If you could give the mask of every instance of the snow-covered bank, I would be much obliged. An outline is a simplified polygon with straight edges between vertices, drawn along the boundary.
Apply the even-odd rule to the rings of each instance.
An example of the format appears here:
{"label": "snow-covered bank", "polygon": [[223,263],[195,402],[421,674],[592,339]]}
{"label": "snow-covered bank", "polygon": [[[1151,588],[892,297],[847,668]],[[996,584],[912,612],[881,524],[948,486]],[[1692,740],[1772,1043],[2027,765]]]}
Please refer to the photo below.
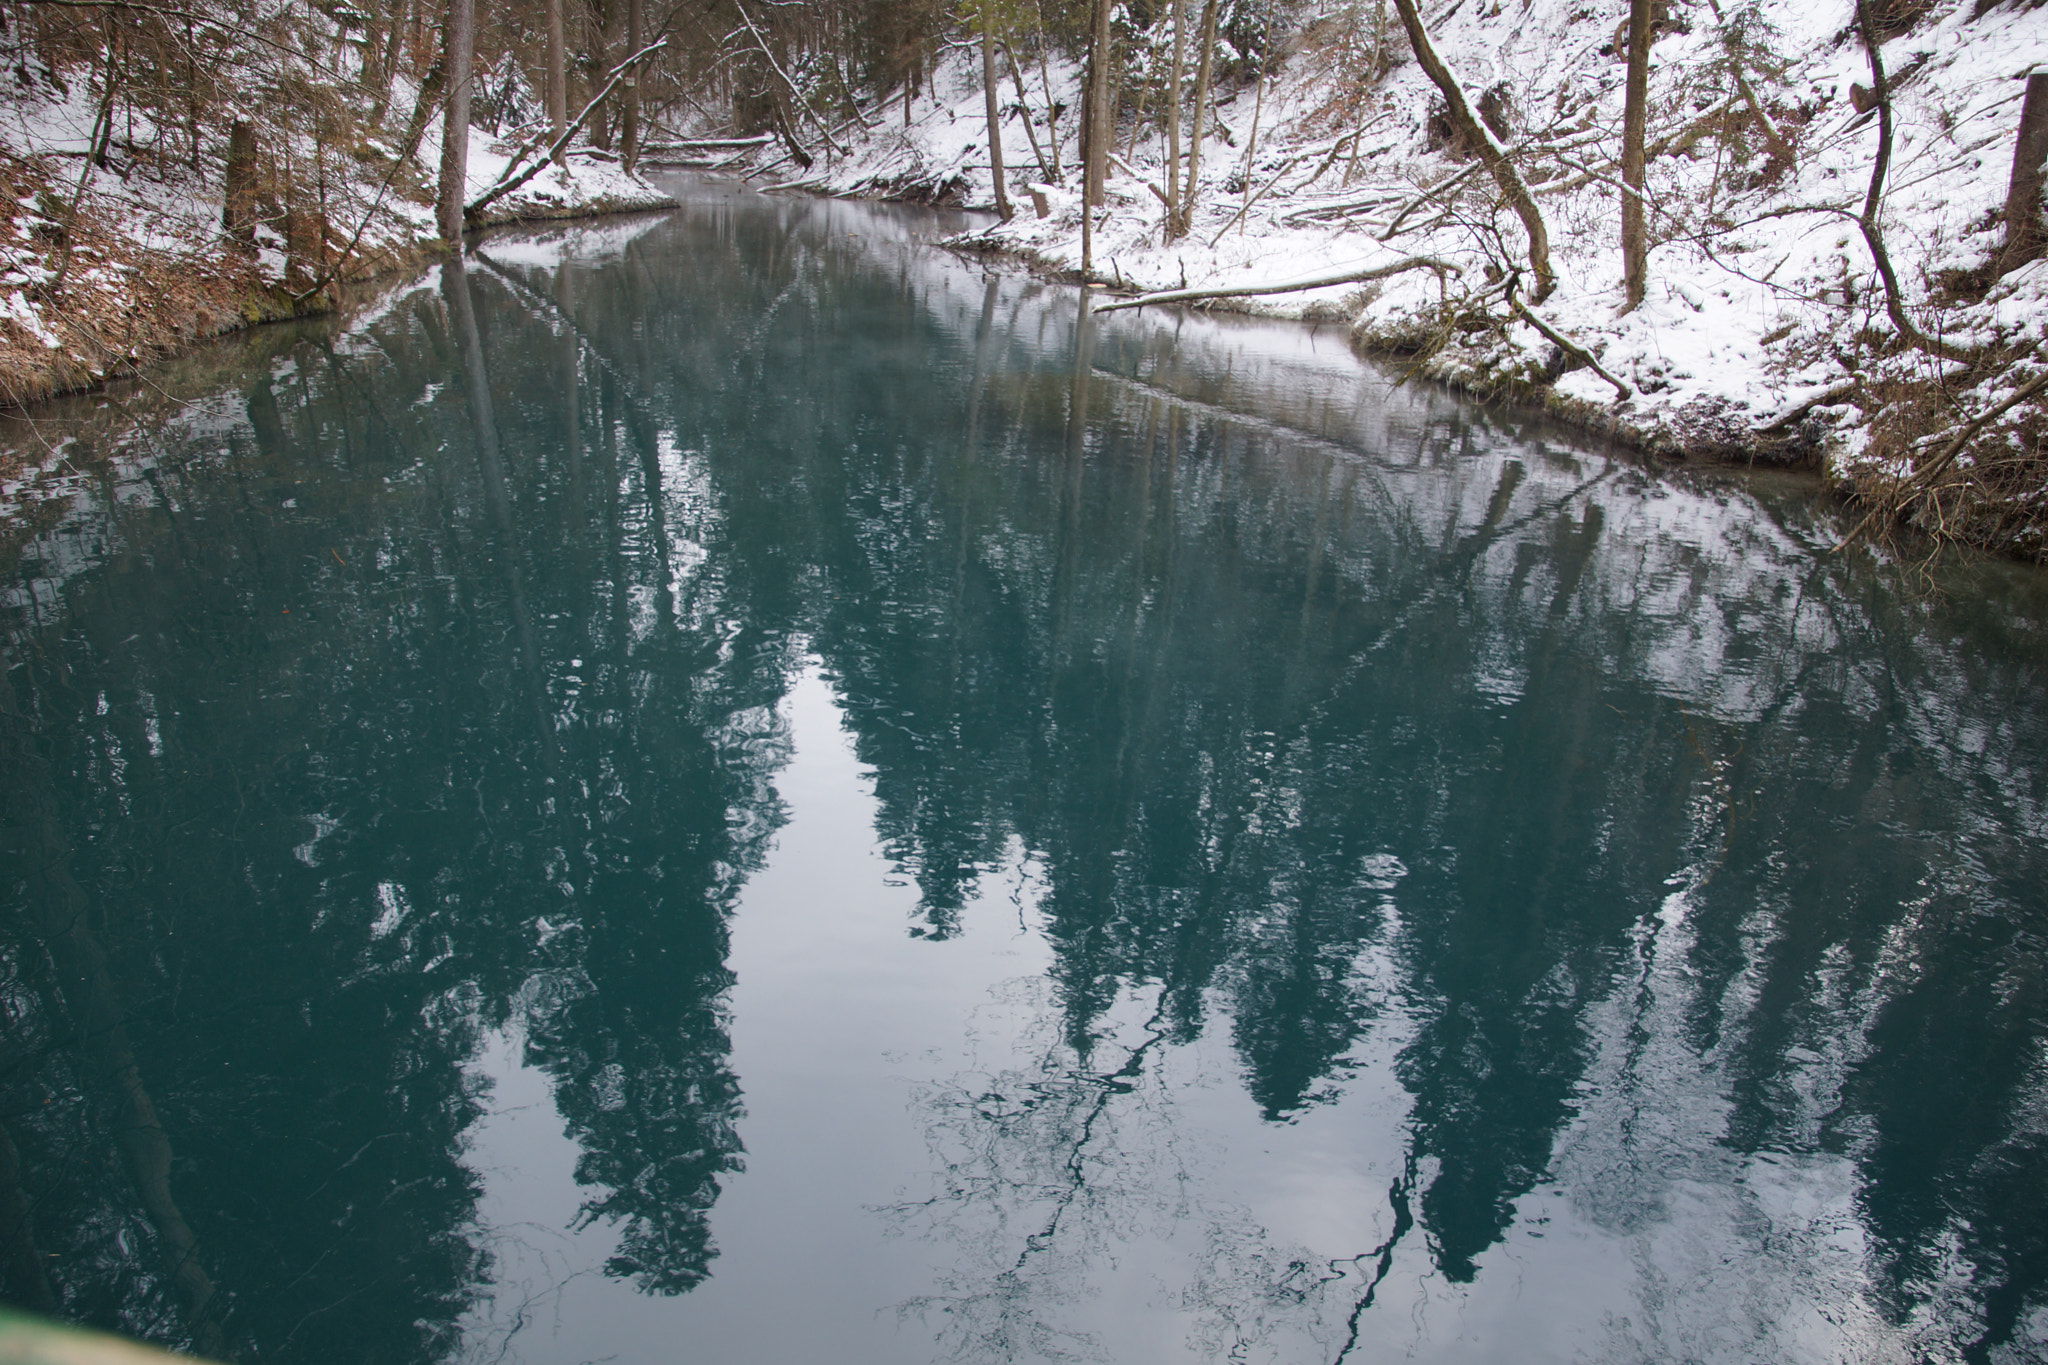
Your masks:
{"label": "snow-covered bank", "polygon": [[[1548,224],[1557,291],[1532,308],[1522,229],[1483,166],[1445,143],[1440,98],[1383,7],[1324,0],[1275,49],[1271,79],[1224,86],[1204,150],[1191,230],[1176,239],[1166,229],[1163,121],[1125,111],[1087,274],[1118,290],[1246,289],[1427,259],[1447,266],[1237,302],[1259,313],[1347,322],[1362,345],[1411,354],[1420,373],[1479,391],[1532,396],[1633,441],[1672,453],[1807,460],[1880,505],[1914,492],[1920,521],[2013,554],[2048,557],[2048,472],[2041,405],[2028,401],[1972,426],[2043,371],[2034,351],[2048,336],[2048,259],[1993,273],[2025,76],[2048,59],[2048,10],[1939,0],[1882,42],[1897,129],[1879,219],[1907,314],[1932,347],[1901,341],[1859,223],[1880,133],[1852,0],[1669,8],[1652,51],[1648,145],[1649,288],[1642,306],[1623,311],[1618,168],[1625,64],[1615,45],[1626,3],[1535,0],[1508,6],[1439,0],[1423,16],[1449,69],[1503,116],[1507,148]],[[956,50],[908,108],[901,94],[843,129],[806,172],[762,153],[754,169],[768,181],[832,192],[993,204],[979,62]],[[1053,55],[1004,84],[1003,147],[1016,217],[973,238],[1065,274],[1083,267],[1077,141],[1080,102],[1080,66]],[[1157,68],[1166,28],[1139,34],[1136,66]]]}
{"label": "snow-covered bank", "polygon": [[[431,200],[431,169],[439,158],[439,125],[429,126],[411,158],[373,139],[345,154],[303,138],[277,137],[265,150],[267,160],[298,170],[262,174],[253,252],[224,236],[222,168],[114,155],[103,169],[89,158],[98,111],[82,81],[63,93],[39,87],[0,101],[0,403],[11,406],[88,386],[204,338],[262,321],[326,310],[343,283],[375,276],[439,250]],[[596,153],[581,151],[490,203],[477,225],[669,207],[672,197]],[[467,176],[472,203],[521,169],[522,140],[471,129]]]}

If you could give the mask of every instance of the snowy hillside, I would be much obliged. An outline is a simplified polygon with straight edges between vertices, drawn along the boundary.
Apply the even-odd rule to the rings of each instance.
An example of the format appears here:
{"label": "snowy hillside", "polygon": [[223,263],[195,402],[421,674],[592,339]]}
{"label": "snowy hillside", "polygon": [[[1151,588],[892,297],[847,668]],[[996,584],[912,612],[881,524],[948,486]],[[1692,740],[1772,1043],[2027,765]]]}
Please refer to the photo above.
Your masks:
{"label": "snowy hillside", "polygon": [[[185,130],[155,126],[144,112],[128,111],[122,138],[108,137],[107,109],[90,81],[38,70],[18,51],[25,77],[0,99],[0,401],[13,405],[94,383],[205,336],[326,306],[337,284],[412,261],[438,241],[432,203],[433,170],[440,158],[440,122],[424,120],[410,156],[389,129],[358,128],[356,140],[339,146],[288,125],[258,129],[253,238],[244,250],[223,235],[223,166],[197,132],[189,162],[165,155]],[[536,157],[533,129],[507,127],[502,137],[473,125],[467,167],[469,199],[476,201],[539,160],[541,171],[492,201],[478,221],[493,223],[665,207],[673,200],[606,156],[581,149],[558,165]],[[388,104],[400,112],[416,107],[418,88],[401,78]]]}
{"label": "snowy hillside", "polygon": [[[1507,150],[1546,220],[1558,289],[1532,306],[1522,230],[1481,161],[1445,144],[1441,99],[1382,1],[1325,5],[1275,40],[1271,79],[1221,82],[1189,232],[1172,240],[1165,229],[1166,135],[1157,111],[1123,110],[1088,276],[1122,291],[1245,290],[1426,259],[1445,267],[1225,303],[1271,314],[1348,321],[1366,346],[1416,356],[1423,374],[1480,390],[1538,396],[1647,445],[1693,454],[1825,461],[1831,474],[1868,496],[1899,498],[1901,483],[1939,458],[1944,438],[2042,373],[2031,352],[2048,334],[2048,261],[2035,260],[1992,280],[2026,74],[2048,60],[2048,10],[1944,2],[1880,29],[1896,129],[1877,220],[1908,318],[1936,349],[1901,344],[1859,223],[1880,137],[1871,70],[1851,2],[1673,5],[1658,28],[1650,62],[1646,198],[1651,246],[1645,303],[1624,314],[1618,181],[1625,63],[1616,44],[1629,7],[1618,0],[1448,0],[1423,11],[1438,53],[1465,89],[1502,116]],[[843,193],[938,197],[982,208],[993,204],[979,60],[957,50],[943,61],[905,123],[901,95],[848,127],[807,173],[763,155],[755,169],[771,182]],[[1053,56],[1004,83],[1003,149],[1016,217],[974,238],[1069,273],[1082,266],[1078,136],[1081,66]],[[2021,403],[1976,433],[1948,476],[1977,467],[1967,502],[1922,499],[1921,518],[1950,517],[1950,529],[2031,557],[2048,553],[2037,522],[2045,501],[2039,404]],[[1163,64],[1168,24],[1157,18],[1133,64]],[[1597,360],[1586,365],[1541,328]]]}

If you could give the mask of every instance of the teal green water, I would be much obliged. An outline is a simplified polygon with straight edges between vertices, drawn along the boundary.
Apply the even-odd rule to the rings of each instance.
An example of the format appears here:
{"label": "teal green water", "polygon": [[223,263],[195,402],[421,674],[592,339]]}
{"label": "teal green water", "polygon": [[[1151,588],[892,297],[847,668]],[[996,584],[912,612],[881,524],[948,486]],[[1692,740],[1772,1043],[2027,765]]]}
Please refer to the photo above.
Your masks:
{"label": "teal green water", "polygon": [[2009,565],[1894,566],[1824,553],[1840,524],[1798,486],[1662,475],[1534,424],[1390,382],[1328,331],[1163,313],[1082,320],[1078,295],[932,249],[941,218],[693,188],[676,214],[486,240],[468,261],[394,286],[343,323],[267,335],[228,378],[134,423],[88,401],[15,436],[60,447],[7,515],[0,586],[0,1285],[9,1301],[248,1362],[2031,1361],[2048,1353],[2048,582]]}

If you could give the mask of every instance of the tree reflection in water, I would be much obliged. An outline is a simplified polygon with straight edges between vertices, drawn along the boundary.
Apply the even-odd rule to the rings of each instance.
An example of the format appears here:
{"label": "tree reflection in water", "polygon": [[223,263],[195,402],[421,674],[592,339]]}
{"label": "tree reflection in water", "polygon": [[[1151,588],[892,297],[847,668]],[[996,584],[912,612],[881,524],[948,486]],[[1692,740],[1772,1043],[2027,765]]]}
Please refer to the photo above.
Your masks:
{"label": "tree reflection in water", "polygon": [[[741,1080],[731,1062],[730,920],[781,822],[790,679],[815,658],[874,790],[876,844],[917,893],[908,931],[944,972],[991,872],[1028,860],[1051,966],[983,1007],[970,1056],[912,1087],[932,1169],[880,1221],[951,1256],[941,1282],[898,1297],[903,1319],[961,1360],[1117,1356],[1104,1321],[1135,1312],[1200,1358],[1336,1359],[1456,1348],[1432,1302],[1494,1312],[1526,1281],[1586,1351],[1619,1359],[1847,1354],[2014,1359],[2039,1344],[2048,1261],[2041,973],[2048,877],[2039,583],[1995,566],[1958,566],[1930,598],[1855,560],[1818,557],[1812,514],[1553,443],[1540,429],[1376,382],[1301,338],[1152,316],[1089,321],[1071,294],[922,251],[881,211],[726,196],[583,253],[501,238],[347,328],[272,335],[256,374],[143,431],[149,445],[13,528],[4,726],[6,879],[0,1224],[6,1294],[155,1338],[268,1358],[442,1359],[492,1272],[464,1144],[487,1100],[466,1067],[511,1025],[575,1145],[584,1220],[617,1228],[608,1273],[652,1295],[680,1294],[714,1273],[713,1208],[742,1165]],[[1237,1133],[1341,1132],[1358,1147],[1356,1225],[1318,1241],[1253,1206],[1259,1158],[1213,1137],[1224,1089],[1248,1105]],[[151,1196],[98,1012],[118,1019],[171,1151],[167,1185],[191,1242]],[[75,921],[105,958],[103,986],[64,959]]]}
{"label": "tree reflection in water", "polygon": [[[228,1302],[219,1347],[232,1355],[407,1360],[443,1357],[488,1265],[472,1242],[476,1188],[461,1137],[480,1111],[463,1063],[516,1009],[583,1154],[588,1216],[621,1225],[615,1271],[668,1294],[701,1280],[715,1252],[703,1223],[720,1174],[738,1168],[738,1086],[726,1068],[724,915],[778,819],[768,780],[782,753],[774,707],[789,660],[777,639],[739,624],[713,575],[683,583],[662,528],[661,452],[585,368],[582,417],[600,439],[564,458],[559,429],[529,404],[562,382],[560,352],[530,357],[504,345],[462,267],[446,267],[435,292],[402,292],[383,326],[334,341],[311,335],[238,403],[163,430],[148,506],[107,503],[93,569],[66,582],[63,612],[10,624],[8,743],[45,757],[10,763],[10,830],[42,808],[75,822],[77,878],[176,1154],[170,1180],[198,1232],[195,1252],[179,1254],[122,1176],[120,1111],[80,1071],[69,1040],[90,1021],[48,975],[40,920],[10,918],[8,1114],[36,1211],[33,1233],[66,1314],[176,1343],[205,1343],[171,1286],[203,1262]],[[563,534],[565,504],[585,518]]]}

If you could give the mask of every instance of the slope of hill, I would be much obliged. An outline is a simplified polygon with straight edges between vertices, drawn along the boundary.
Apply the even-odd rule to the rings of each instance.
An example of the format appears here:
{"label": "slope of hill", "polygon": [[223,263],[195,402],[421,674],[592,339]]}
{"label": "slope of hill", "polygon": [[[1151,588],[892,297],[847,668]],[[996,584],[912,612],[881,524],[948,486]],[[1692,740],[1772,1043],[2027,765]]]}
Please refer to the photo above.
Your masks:
{"label": "slope of hill", "polygon": [[[1383,1],[1324,5],[1274,40],[1265,79],[1252,78],[1256,53],[1222,53],[1241,78],[1222,84],[1188,232],[1168,233],[1166,133],[1156,111],[1123,117],[1086,274],[1125,293],[1233,291],[1223,305],[1344,323],[1364,346],[1405,356],[1423,374],[1486,392],[1533,397],[1649,447],[1689,455],[1815,463],[1882,512],[2024,557],[2047,558],[2048,468],[2042,452],[2048,269],[2036,242],[2008,256],[2005,208],[2028,75],[2048,63],[2048,10],[1950,0],[1889,7],[1876,21],[1890,111],[1874,101],[1872,66],[1851,1],[1673,4],[1659,19],[1650,65],[1644,196],[1650,245],[1645,299],[1627,309],[1620,247],[1627,4],[1561,0],[1438,0],[1422,16],[1441,60],[1489,120],[1542,218],[1558,285],[1543,299],[1524,230],[1497,176],[1446,127],[1445,100]],[[842,133],[848,154],[826,157],[795,182],[816,189],[993,204],[979,62],[954,54],[907,122],[899,101]],[[972,243],[1022,253],[1058,273],[1083,269],[1075,119],[1046,112],[1080,107],[1081,65],[1054,59],[1005,90],[1004,151],[1019,212]],[[1168,23],[1137,33],[1137,63],[1157,72],[1168,59]],[[1322,277],[1387,273],[1283,294],[1257,291]],[[1872,188],[1884,122],[1890,123],[1888,164]],[[1897,287],[1889,298],[1873,245],[1888,256]]]}
{"label": "slope of hill", "polygon": [[[326,308],[340,283],[411,260],[438,245],[431,199],[441,140],[435,101],[403,74],[366,83],[346,15],[273,2],[235,8],[202,1],[186,10],[114,5],[68,28],[0,22],[0,59],[15,77],[0,89],[0,401],[10,406],[91,384],[203,337],[247,324]],[[664,206],[671,198],[586,148],[491,202],[480,223]],[[515,167],[534,164],[534,130],[501,120],[469,129],[468,190],[479,199]],[[236,175],[239,148],[245,232],[224,231],[228,181]],[[153,77],[182,63],[194,74],[172,88]]]}

